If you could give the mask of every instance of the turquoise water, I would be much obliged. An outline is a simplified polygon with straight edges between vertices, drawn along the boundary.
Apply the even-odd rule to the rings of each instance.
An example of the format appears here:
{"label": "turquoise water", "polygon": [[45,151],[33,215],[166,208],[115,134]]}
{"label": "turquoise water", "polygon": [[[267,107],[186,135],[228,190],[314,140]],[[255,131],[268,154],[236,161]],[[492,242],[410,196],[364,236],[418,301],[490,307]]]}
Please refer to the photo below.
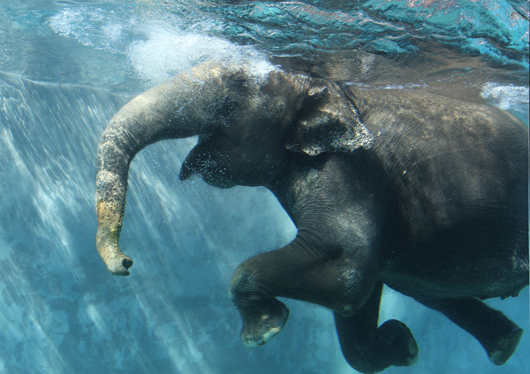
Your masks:
{"label": "turquoise water", "polygon": [[[0,373],[185,373],[276,374],[353,373],[341,356],[330,311],[316,306],[287,300],[292,315],[284,331],[265,346],[255,349],[245,348],[239,339],[240,317],[225,293],[233,272],[242,259],[289,243],[296,230],[273,196],[263,188],[214,189],[197,180],[184,183],[178,181],[179,166],[196,140],[166,141],[145,149],[132,164],[127,210],[120,244],[135,260],[133,276],[124,279],[109,275],[94,246],[96,223],[94,208],[95,152],[99,136],[114,113],[134,95],[204,60],[253,60],[321,77],[350,80],[362,85],[417,87],[496,105],[528,121],[528,1],[348,1],[274,2],[142,1],[19,1],[15,3],[0,0],[0,285]],[[479,343],[442,316],[386,289],[380,319],[399,318],[412,329],[420,349],[420,362],[409,368],[390,368],[384,373],[530,373],[529,299],[527,287],[518,298],[488,301],[526,330],[517,352],[504,367],[490,364]]]}

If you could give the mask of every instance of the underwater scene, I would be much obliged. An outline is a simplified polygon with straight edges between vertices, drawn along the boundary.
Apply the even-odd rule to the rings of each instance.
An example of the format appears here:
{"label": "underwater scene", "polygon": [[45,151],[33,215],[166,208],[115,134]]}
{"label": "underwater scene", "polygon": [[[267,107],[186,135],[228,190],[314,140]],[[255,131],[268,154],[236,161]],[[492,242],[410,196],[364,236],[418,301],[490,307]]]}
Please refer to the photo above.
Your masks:
{"label": "underwater scene", "polygon": [[[252,256],[288,245],[297,235],[295,226],[274,195],[264,187],[215,188],[197,177],[179,181],[180,168],[199,137],[159,141],[142,150],[130,165],[126,212],[119,242],[124,253],[135,260],[129,277],[110,275],[96,248],[97,218],[95,204],[98,142],[112,117],[134,97],[180,73],[206,62],[225,64],[249,63],[255,71],[279,71],[339,82],[363,89],[421,90],[502,109],[528,126],[529,84],[529,2],[517,0],[321,0],[287,1],[201,0],[183,1],[0,0],[0,325],[0,373],[19,374],[97,373],[280,374],[356,373],[341,352],[332,311],[317,304],[283,298],[291,313],[283,331],[262,347],[246,347],[240,339],[242,320],[227,291],[238,265]],[[439,312],[426,307],[386,286],[383,290],[379,323],[395,318],[408,326],[419,347],[418,361],[410,367],[390,366],[384,374],[530,373],[529,288],[523,288],[518,297],[492,298],[484,303],[501,312],[525,331],[513,356],[502,366],[493,365],[480,342]]]}

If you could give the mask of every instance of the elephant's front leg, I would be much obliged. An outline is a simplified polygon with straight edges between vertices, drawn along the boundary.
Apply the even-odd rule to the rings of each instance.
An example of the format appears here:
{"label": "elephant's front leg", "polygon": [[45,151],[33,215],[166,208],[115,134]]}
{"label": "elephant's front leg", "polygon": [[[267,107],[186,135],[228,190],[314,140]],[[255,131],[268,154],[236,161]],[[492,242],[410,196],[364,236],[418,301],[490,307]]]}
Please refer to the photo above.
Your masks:
{"label": "elephant's front leg", "polygon": [[359,308],[370,293],[375,281],[376,267],[357,269],[346,256],[328,257],[324,256],[305,238],[301,235],[286,247],[258,255],[246,261],[238,267],[230,285],[229,294],[243,319],[242,340],[248,346],[257,346],[265,343],[280,332],[287,320],[289,312],[286,306],[275,298],[278,296],[307,301],[325,306],[345,315],[351,315]]}
{"label": "elephant's front leg", "polygon": [[273,191],[293,218],[299,230],[296,239],[285,247],[250,258],[239,266],[230,285],[229,294],[243,319],[242,339],[247,346],[263,345],[282,329],[288,317],[288,308],[275,298],[279,296],[306,301],[327,307],[344,316],[351,316],[364,305],[377,281],[380,257],[380,241],[381,211],[378,206],[377,194],[365,184],[371,185],[370,178],[359,179],[347,165],[336,157],[331,157],[315,168],[307,167],[286,176],[281,187]]}
{"label": "elephant's front leg", "polygon": [[345,358],[354,369],[362,373],[371,374],[380,372],[391,366],[410,366],[418,360],[418,347],[412,334],[405,324],[393,319],[389,320],[378,326],[379,309],[383,284],[378,282],[368,300],[354,316],[348,317],[335,313],[335,321],[342,352]]}

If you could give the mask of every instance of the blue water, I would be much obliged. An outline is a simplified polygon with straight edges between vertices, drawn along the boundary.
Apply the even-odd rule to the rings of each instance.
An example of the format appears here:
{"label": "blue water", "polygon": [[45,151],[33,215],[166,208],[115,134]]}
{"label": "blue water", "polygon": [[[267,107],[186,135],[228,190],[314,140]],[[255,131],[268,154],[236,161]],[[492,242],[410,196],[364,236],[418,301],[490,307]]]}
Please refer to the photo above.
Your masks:
{"label": "blue water", "polygon": [[[16,3],[0,0],[0,326],[0,373],[87,373],[280,374],[353,373],[341,356],[330,311],[313,305],[287,300],[292,315],[284,331],[265,346],[255,349],[245,348],[239,339],[240,318],[227,296],[227,287],[236,265],[252,255],[287,244],[295,235],[294,227],[271,194],[263,188],[214,189],[199,181],[178,182],[179,167],[195,139],[161,142],[142,151],[132,164],[127,208],[121,240],[122,248],[136,260],[131,277],[118,279],[109,275],[95,248],[95,154],[99,136],[114,113],[134,95],[201,61],[252,59],[321,77],[350,80],[365,85],[417,86],[499,106],[528,122],[528,1],[322,1],[292,2],[118,1],[113,2],[25,0]],[[420,361],[410,368],[390,368],[384,373],[530,373],[529,288],[517,298],[489,301],[527,331],[517,351],[504,367],[492,366],[479,343],[444,317],[386,289],[380,319],[397,318],[409,325],[420,347]]]}

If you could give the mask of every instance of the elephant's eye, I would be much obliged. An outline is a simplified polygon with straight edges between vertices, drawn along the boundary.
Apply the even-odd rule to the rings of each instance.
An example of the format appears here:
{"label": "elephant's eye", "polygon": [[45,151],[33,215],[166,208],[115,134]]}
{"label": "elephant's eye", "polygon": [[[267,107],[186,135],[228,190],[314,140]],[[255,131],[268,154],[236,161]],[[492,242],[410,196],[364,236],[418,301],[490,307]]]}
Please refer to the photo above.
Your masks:
{"label": "elephant's eye", "polygon": [[290,142],[289,138],[286,142],[285,146],[287,150],[294,152],[302,152],[301,147],[300,149],[300,144],[294,144],[290,143]]}

